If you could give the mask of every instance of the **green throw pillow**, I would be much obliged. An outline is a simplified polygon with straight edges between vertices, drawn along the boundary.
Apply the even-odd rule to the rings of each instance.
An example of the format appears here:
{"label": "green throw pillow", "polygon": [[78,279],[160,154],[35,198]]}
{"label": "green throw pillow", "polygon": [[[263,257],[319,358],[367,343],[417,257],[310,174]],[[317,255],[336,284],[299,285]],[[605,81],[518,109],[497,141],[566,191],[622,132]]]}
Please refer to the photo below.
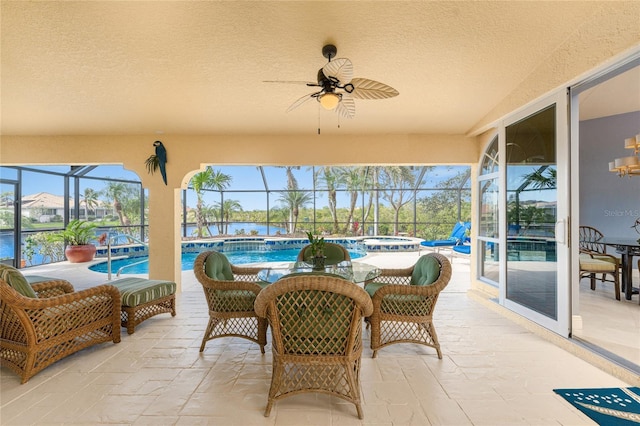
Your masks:
{"label": "green throw pillow", "polygon": [[234,280],[234,278],[229,261],[228,260],[225,255],[218,252],[212,252],[207,258],[205,262],[205,272],[207,276],[215,280],[222,281],[230,281]]}
{"label": "green throw pillow", "polygon": [[429,285],[434,283],[438,278],[440,274],[440,264],[436,259],[428,255],[423,255],[418,261],[414,267],[411,280],[411,285]]}
{"label": "green throw pillow", "polygon": [[20,272],[16,269],[10,266],[6,265],[0,264],[0,279],[4,280],[8,284],[15,290],[23,296],[33,298],[37,298],[37,295],[31,286]]}

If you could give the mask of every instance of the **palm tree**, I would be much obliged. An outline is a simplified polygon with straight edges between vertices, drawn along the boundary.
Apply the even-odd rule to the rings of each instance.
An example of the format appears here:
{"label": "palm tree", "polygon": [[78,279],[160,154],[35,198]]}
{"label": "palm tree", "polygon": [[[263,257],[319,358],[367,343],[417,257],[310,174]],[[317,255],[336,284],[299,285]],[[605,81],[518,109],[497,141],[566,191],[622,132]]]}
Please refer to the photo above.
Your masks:
{"label": "palm tree", "polygon": [[[375,209],[374,214],[374,222],[375,232],[377,235],[378,209],[378,202],[377,197],[378,193],[377,189],[379,185],[378,179],[380,167],[369,166],[365,168],[365,175],[363,181],[364,188],[368,189],[362,193],[368,195],[368,200],[363,213],[363,227],[368,220],[372,210]],[[374,204],[374,199],[377,202]]]}
{"label": "palm tree", "polygon": [[128,196],[129,189],[125,183],[113,181],[109,181],[106,186],[102,191],[105,197],[113,201],[113,207],[117,214],[119,218],[120,224],[123,226],[128,226],[130,223],[130,221],[123,211],[122,201]]}
{"label": "palm tree", "polygon": [[534,189],[556,189],[557,175],[555,168],[548,168],[548,166],[543,166],[528,174],[523,177],[523,181],[527,183],[527,187],[530,187]]}
{"label": "palm tree", "polygon": [[294,175],[293,174],[293,170],[300,170],[300,166],[278,166],[278,168],[284,168],[286,173],[287,179],[287,189],[290,190],[294,190],[298,189],[298,184],[296,179]]}
{"label": "palm tree", "polygon": [[211,236],[213,235],[211,231],[210,225],[212,221],[217,224],[218,230],[218,234],[222,234],[221,225],[220,226],[219,216],[220,212],[219,209],[214,206],[204,205],[201,210],[204,223],[205,230],[203,232],[204,235],[206,230],[206,236]]}
{"label": "palm tree", "polygon": [[204,203],[203,197],[205,190],[216,190],[221,191],[225,189],[230,185],[232,178],[218,170],[219,171],[214,170],[211,166],[207,166],[204,171],[196,174],[190,179],[190,184],[196,194],[197,199],[196,212],[196,216],[197,238],[203,238],[203,229],[205,226],[206,219],[203,213]]}
{"label": "palm tree", "polygon": [[222,207],[218,202],[215,206],[217,210],[221,212],[221,222],[223,230],[222,234],[228,234],[228,228],[232,213],[238,212],[242,212],[242,207],[239,201],[235,200],[227,199],[222,203]]}
{"label": "palm tree", "polygon": [[328,202],[328,206],[332,217],[333,225],[332,233],[336,235],[339,231],[339,226],[337,212],[337,191],[342,183],[341,176],[337,168],[335,167],[326,166],[326,167],[319,168],[314,177],[318,182],[317,186],[325,188],[327,190]]}
{"label": "palm tree", "polygon": [[14,192],[12,191],[7,191],[0,193],[0,207],[5,208],[13,208],[14,206]]}
{"label": "palm tree", "polygon": [[365,181],[367,177],[367,167],[344,167],[337,169],[340,177],[339,180],[345,184],[346,188],[350,195],[350,199],[348,215],[344,230],[345,235],[347,234],[351,224],[357,201],[358,196],[360,192],[364,187]]}
{"label": "palm tree", "polygon": [[312,200],[312,196],[309,192],[303,191],[286,191],[281,194],[278,200],[282,202],[289,208],[289,220],[287,223],[287,233],[293,234],[296,232],[298,219],[301,208],[308,204]]}
{"label": "palm tree", "polygon": [[380,179],[380,185],[383,199],[388,200],[394,211],[394,235],[398,233],[399,214],[402,207],[413,199],[415,194],[416,180],[415,176],[411,167],[405,166],[390,166],[381,168]]}
{"label": "palm tree", "polygon": [[98,198],[99,192],[91,188],[85,188],[84,195],[83,199],[85,207],[85,218],[88,218],[89,210],[95,210],[98,205]]}

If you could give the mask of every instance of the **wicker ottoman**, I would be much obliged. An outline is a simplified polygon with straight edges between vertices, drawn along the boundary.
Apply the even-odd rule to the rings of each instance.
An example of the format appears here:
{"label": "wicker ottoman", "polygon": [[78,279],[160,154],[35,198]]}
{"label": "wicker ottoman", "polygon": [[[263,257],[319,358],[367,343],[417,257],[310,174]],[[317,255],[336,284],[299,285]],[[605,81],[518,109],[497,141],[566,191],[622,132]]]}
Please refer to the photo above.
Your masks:
{"label": "wicker ottoman", "polygon": [[175,306],[175,297],[176,285],[174,282],[159,280],[152,280],[141,278],[123,278],[109,283],[118,288],[122,297],[121,306],[121,325],[127,329],[128,334],[133,334],[135,327],[150,317],[163,313],[171,313],[172,317],[176,315]]}

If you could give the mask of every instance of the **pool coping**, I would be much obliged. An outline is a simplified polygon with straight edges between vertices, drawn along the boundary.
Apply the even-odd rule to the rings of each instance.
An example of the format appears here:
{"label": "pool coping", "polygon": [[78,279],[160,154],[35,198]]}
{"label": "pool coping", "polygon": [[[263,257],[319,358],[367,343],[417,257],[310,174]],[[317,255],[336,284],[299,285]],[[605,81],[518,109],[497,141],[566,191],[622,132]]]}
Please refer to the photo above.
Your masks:
{"label": "pool coping", "polygon": [[[308,244],[308,240],[304,238],[281,237],[277,236],[273,237],[219,237],[212,239],[182,241],[182,252],[199,252],[205,250],[216,250],[222,252],[242,251],[300,249]],[[343,245],[349,249],[356,250],[360,248],[367,252],[391,252],[420,251],[420,243],[425,240],[419,238],[404,236],[362,236],[358,237],[326,237],[325,240]],[[148,255],[148,247],[142,244],[128,244],[111,247],[111,256],[120,256],[135,257]],[[97,259],[108,257],[108,246],[98,246],[96,254]]]}

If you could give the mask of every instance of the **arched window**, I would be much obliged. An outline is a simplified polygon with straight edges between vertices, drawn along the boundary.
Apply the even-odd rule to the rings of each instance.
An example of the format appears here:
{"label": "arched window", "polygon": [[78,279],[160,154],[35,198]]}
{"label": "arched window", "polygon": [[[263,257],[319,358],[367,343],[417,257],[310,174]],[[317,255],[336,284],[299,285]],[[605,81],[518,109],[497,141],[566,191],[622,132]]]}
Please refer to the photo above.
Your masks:
{"label": "arched window", "polygon": [[499,226],[499,153],[498,136],[496,135],[485,150],[480,164],[478,180],[479,192],[478,240],[477,245],[480,255],[478,260],[479,270],[479,278],[497,286],[499,279],[499,252],[498,248]]}

